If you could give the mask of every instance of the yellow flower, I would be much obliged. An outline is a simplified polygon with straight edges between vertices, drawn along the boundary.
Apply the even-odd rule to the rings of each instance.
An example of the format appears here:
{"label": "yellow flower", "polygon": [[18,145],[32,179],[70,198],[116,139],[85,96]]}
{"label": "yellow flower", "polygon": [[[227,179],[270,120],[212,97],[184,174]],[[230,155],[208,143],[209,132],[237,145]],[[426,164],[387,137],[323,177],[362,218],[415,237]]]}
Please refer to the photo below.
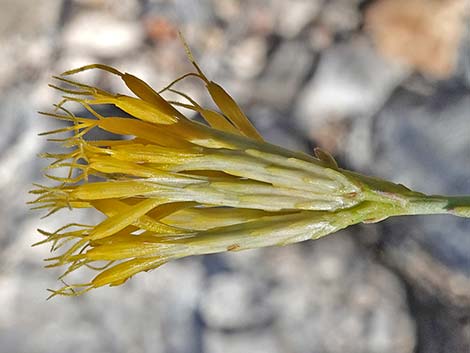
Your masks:
{"label": "yellow flower", "polygon": [[[50,215],[64,208],[90,208],[102,213],[106,218],[99,224],[68,224],[53,232],[40,231],[46,238],[37,244],[52,243],[52,251],[67,248],[60,255],[47,259],[49,267],[66,265],[66,269],[62,277],[84,266],[98,270],[99,274],[87,283],[67,285],[51,294],[74,295],[105,285],[119,285],[137,273],[154,269],[171,260],[188,256],[288,244],[321,237],[356,223],[377,221],[392,215],[447,212],[449,199],[425,196],[389,182],[367,177],[341,169],[327,152],[317,149],[315,157],[285,149],[265,142],[236,103],[222,87],[207,78],[186,49],[196,71],[182,76],[158,92],[137,77],[104,65],[96,64],[69,71],[55,78],[67,87],[52,86],[65,94],[53,113],[41,114],[68,122],[68,126],[45,134],[73,132],[73,136],[55,140],[70,150],[67,154],[46,153],[42,156],[53,160],[49,168],[68,168],[66,177],[47,176],[59,183],[54,187],[37,185],[32,193],[37,195],[34,208],[47,209]],[[103,70],[120,77],[135,96],[116,94],[68,79],[68,75],[91,69]],[[195,77],[201,80],[219,111],[204,108],[187,95],[172,88],[185,77]],[[101,129],[113,134],[131,136],[125,140],[88,140],[87,133],[93,129]],[[102,116],[94,108],[100,105],[113,105],[126,113],[121,116]],[[76,116],[64,106],[70,102],[77,102],[92,114],[93,118]],[[194,110],[204,118],[207,125],[190,120],[179,111],[180,107]],[[163,96],[168,90],[186,99],[186,103],[168,101]]]}

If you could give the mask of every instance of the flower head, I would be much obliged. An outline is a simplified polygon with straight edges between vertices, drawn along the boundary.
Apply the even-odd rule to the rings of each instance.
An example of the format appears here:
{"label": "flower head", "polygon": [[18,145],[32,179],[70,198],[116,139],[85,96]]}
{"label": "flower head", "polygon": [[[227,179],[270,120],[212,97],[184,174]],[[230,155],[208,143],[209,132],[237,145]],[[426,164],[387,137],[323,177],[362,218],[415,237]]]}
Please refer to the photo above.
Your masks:
{"label": "flower head", "polygon": [[[63,251],[58,255],[48,259],[48,267],[66,266],[64,276],[85,266],[97,270],[98,274],[87,283],[67,285],[51,294],[73,295],[106,285],[119,285],[137,273],[154,269],[171,260],[193,255],[232,251],[275,245],[282,245],[321,237],[358,222],[378,220],[391,215],[403,213],[407,195],[418,195],[401,186],[366,177],[340,169],[332,157],[325,151],[316,150],[316,157],[282,148],[265,142],[236,103],[222,87],[207,78],[187,50],[196,71],[179,78],[158,92],[137,77],[98,63],[66,72],[56,78],[62,86],[52,86],[65,94],[53,113],[41,113],[49,117],[67,122],[68,126],[45,134],[67,133],[72,135],[56,140],[70,151],[60,154],[46,153],[42,156],[53,160],[48,168],[68,168],[66,177],[46,176],[58,183],[54,186],[36,185],[34,207],[48,210],[50,215],[64,208],[89,208],[100,212],[106,217],[98,224],[68,224],[53,232],[40,231],[46,238],[38,244],[51,242],[53,251]],[[134,96],[113,93],[66,78],[84,70],[103,70],[121,78]],[[219,110],[204,108],[187,95],[173,87],[188,76],[200,79]],[[101,129],[112,134],[132,136],[128,139],[90,140],[87,134],[93,129]],[[112,105],[124,112],[119,116],[102,116],[95,108],[101,105]],[[65,107],[70,102],[80,103],[93,117],[76,116]],[[203,124],[190,120],[179,111],[181,107],[193,110],[201,115],[208,124]],[[170,101],[163,97],[169,90],[185,99],[185,103]]]}

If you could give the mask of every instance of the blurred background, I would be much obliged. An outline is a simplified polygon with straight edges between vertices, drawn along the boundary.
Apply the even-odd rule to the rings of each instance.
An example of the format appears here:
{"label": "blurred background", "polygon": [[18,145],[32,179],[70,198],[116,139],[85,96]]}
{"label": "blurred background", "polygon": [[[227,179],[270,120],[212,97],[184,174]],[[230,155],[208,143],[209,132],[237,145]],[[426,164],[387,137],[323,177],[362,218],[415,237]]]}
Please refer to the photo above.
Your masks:
{"label": "blurred background", "polygon": [[[56,298],[46,302],[46,288],[57,288],[60,270],[44,270],[42,258],[49,256],[48,247],[29,247],[40,238],[35,228],[55,229],[72,216],[68,211],[44,220],[25,205],[32,182],[43,182],[40,169],[46,165],[35,154],[51,148],[37,133],[49,129],[53,123],[37,116],[36,111],[49,109],[60,97],[47,86],[52,75],[87,63],[105,63],[144,78],[158,89],[191,68],[176,33],[181,29],[206,75],[223,85],[236,99],[268,141],[293,149],[311,152],[315,145],[330,150],[344,167],[386,178],[426,193],[470,194],[470,25],[468,0],[189,0],[41,0],[0,0],[0,352],[220,353],[256,352],[285,353],[405,353],[470,352],[470,221],[445,216],[399,218],[372,225],[359,225],[321,240],[291,246],[184,259],[136,277],[119,287],[98,289],[78,298]],[[89,82],[114,91],[123,88],[100,72],[90,72],[82,76]],[[203,88],[195,82],[187,81],[185,90],[204,102]]]}

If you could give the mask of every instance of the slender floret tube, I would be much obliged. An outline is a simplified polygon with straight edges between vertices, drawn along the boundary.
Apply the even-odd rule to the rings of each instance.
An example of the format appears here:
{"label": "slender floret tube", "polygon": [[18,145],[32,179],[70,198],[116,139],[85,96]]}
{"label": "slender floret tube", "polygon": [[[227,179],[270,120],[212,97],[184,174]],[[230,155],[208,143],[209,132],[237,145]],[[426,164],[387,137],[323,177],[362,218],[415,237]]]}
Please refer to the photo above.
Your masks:
{"label": "slender floret tube", "polygon": [[[314,156],[288,150],[264,141],[237,104],[222,87],[206,77],[186,46],[187,53],[196,71],[182,76],[158,92],[137,77],[100,64],[90,65],[66,72],[54,78],[58,83],[50,86],[63,92],[63,98],[54,111],[40,114],[66,122],[65,127],[42,134],[66,134],[63,138],[50,139],[64,146],[67,153],[43,153],[42,157],[51,159],[46,176],[54,182],[54,186],[35,185],[33,208],[46,210],[50,216],[63,209],[88,208],[105,215],[99,224],[69,223],[52,232],[38,230],[45,238],[37,244],[51,243],[52,251],[60,254],[47,259],[47,267],[63,266],[65,270],[60,279],[84,267],[96,270],[98,274],[85,283],[68,284],[57,290],[52,290],[52,295],[76,295],[104,285],[120,285],[139,272],[152,270],[172,260],[188,256],[287,244],[318,238],[360,222],[374,222],[396,215],[447,213],[469,217],[469,198],[428,196],[410,190],[403,186],[341,169],[329,153],[316,148]],[[115,94],[68,78],[85,70],[102,70],[123,80],[132,95]],[[199,79],[219,110],[204,107],[176,88],[180,80]],[[117,136],[111,140],[91,140],[88,132],[99,129]],[[79,103],[92,117],[77,116],[66,106],[70,103]],[[194,110],[205,120],[204,124],[188,119],[179,108]],[[103,116],[98,108],[104,105],[115,106],[120,113],[115,116]],[[179,95],[185,102],[170,101],[163,96],[169,92]],[[65,169],[63,176],[52,175],[50,170]]]}

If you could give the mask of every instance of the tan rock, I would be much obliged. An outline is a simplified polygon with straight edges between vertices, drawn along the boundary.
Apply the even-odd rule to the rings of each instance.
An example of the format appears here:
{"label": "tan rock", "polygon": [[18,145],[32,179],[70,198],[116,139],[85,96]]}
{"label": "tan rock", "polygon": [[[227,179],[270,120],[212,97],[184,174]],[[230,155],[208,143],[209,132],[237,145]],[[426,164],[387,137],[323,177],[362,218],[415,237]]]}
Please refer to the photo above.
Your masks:
{"label": "tan rock", "polygon": [[384,55],[406,64],[422,73],[443,79],[449,77],[454,71],[457,59],[458,48],[465,28],[465,18],[468,14],[469,7],[467,0],[382,0],[375,3],[365,12],[365,27],[374,40],[379,51]]}

